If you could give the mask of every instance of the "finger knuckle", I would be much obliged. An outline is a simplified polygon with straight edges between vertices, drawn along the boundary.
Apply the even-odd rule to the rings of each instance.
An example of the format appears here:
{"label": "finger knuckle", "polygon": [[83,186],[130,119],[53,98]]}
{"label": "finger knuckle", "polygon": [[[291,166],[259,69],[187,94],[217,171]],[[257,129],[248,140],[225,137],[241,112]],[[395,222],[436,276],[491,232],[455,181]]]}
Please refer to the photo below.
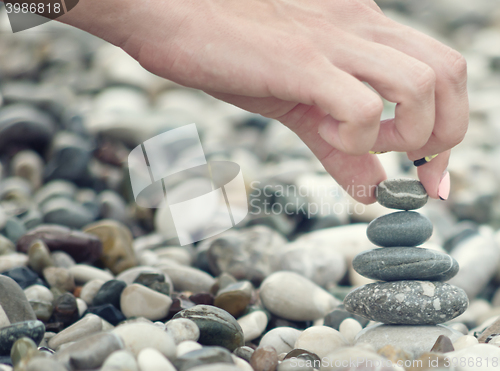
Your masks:
{"label": "finger knuckle", "polygon": [[355,114],[354,121],[361,125],[370,125],[378,124],[384,107],[382,100],[377,96],[373,96],[375,97],[365,99],[358,105],[358,109],[355,110]]}
{"label": "finger knuckle", "polygon": [[427,95],[434,92],[436,81],[436,74],[433,69],[428,66],[424,64],[419,64],[414,67],[412,75],[412,81],[413,93],[418,96]]}
{"label": "finger knuckle", "polygon": [[448,48],[445,54],[444,61],[444,66],[443,70],[448,79],[449,80],[457,84],[465,83],[467,79],[467,62],[464,56],[455,50],[450,48]]}
{"label": "finger knuckle", "polygon": [[407,151],[412,151],[417,150],[423,147],[427,142],[429,138],[429,136],[417,135],[412,135],[407,137],[403,138],[404,143],[404,147],[405,147]]}
{"label": "finger knuckle", "polygon": [[440,135],[437,135],[437,137],[441,142],[445,143],[448,148],[450,148],[454,147],[463,141],[467,131],[467,125],[465,125],[461,127],[455,127],[451,130],[445,132]]}

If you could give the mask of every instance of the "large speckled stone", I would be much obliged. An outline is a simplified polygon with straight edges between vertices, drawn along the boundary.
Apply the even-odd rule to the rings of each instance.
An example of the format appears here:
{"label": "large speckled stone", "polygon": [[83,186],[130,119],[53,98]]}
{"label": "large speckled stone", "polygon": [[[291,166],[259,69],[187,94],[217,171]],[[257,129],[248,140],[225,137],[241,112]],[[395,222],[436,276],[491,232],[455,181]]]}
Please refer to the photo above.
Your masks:
{"label": "large speckled stone", "polygon": [[358,288],[350,292],[344,300],[345,307],[349,312],[363,316],[371,320],[391,324],[420,325],[433,325],[448,321],[463,313],[468,308],[468,299],[466,293],[461,289],[443,282],[417,281],[398,281],[394,282],[376,282]]}
{"label": "large speckled stone", "polygon": [[430,220],[426,217],[418,213],[410,211],[402,211],[384,215],[375,219],[369,224],[366,232],[369,240],[376,245],[385,247],[404,246],[417,246],[427,241],[432,234],[433,226]]}
{"label": "large speckled stone", "polygon": [[377,186],[376,193],[377,201],[383,206],[394,209],[407,210],[411,210],[418,209],[424,206],[428,200],[428,196],[424,187],[418,180],[412,179],[391,179],[382,182]]}
{"label": "large speckled stone", "polygon": [[447,281],[457,274],[459,267],[457,261],[448,255],[434,250],[416,247],[384,247],[363,252],[357,255],[353,261],[353,268],[360,274],[371,279],[387,281],[409,280]]}

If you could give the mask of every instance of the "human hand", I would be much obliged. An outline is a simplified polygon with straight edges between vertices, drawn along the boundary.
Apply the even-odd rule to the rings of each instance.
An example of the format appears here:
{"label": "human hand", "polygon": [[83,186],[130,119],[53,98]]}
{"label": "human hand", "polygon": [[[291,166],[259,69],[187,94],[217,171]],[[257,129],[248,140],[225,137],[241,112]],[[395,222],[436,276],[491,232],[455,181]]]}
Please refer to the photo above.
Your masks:
{"label": "human hand", "polygon": [[[385,17],[372,0],[261,0],[243,1],[221,0],[169,0],[136,3],[138,8],[128,4],[128,15],[113,17],[130,28],[126,33],[119,27],[93,26],[91,32],[120,46],[151,72],[186,86],[201,89],[218,98],[255,113],[277,119],[294,131],[311,149],[339,184],[354,191],[353,197],[364,203],[374,202],[374,186],[386,177],[380,162],[370,151],[404,151],[412,161],[439,153],[435,159],[418,168],[418,175],[431,198],[437,198],[439,182],[448,162],[450,149],[463,139],[468,126],[468,103],[466,87],[466,62],[459,53],[431,38]],[[380,122],[383,104],[379,94],[389,101],[397,103],[395,118]],[[372,85],[376,92],[361,82]]]}

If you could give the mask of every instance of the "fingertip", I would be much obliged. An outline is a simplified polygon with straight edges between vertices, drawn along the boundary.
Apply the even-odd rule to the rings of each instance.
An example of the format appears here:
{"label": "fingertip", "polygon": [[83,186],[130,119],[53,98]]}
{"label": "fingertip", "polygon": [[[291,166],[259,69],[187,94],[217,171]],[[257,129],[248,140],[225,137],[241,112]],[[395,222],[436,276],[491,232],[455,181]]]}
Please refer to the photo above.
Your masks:
{"label": "fingertip", "polygon": [[367,154],[360,156],[351,156],[336,150],[336,155],[322,161],[325,168],[343,188],[347,194],[357,201],[366,205],[376,202],[376,188],[379,183],[387,178],[384,170],[379,160],[376,155]]}
{"label": "fingertip", "polygon": [[450,180],[450,175],[448,171],[445,171],[442,176],[438,187],[438,197],[442,200],[444,201],[448,199],[450,191],[450,185],[451,187]]}
{"label": "fingertip", "polygon": [[[429,162],[422,165],[417,168],[418,177],[426,190],[430,198],[440,199],[439,193],[440,185],[441,181],[447,172],[447,168],[450,154],[449,150],[440,154]],[[445,188],[441,189],[441,194],[443,195],[444,189]],[[449,192],[449,185],[448,187],[448,194]]]}
{"label": "fingertip", "polygon": [[373,194],[372,196],[366,197],[355,198],[356,200],[357,201],[365,205],[369,205],[373,204],[377,201],[375,196]]}

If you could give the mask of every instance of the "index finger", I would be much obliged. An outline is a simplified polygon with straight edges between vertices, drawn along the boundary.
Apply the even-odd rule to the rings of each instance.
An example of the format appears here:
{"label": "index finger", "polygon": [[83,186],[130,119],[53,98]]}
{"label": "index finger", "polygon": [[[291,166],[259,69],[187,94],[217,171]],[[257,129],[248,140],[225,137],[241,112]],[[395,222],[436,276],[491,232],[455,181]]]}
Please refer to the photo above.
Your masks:
{"label": "index finger", "polygon": [[[409,27],[401,25],[391,20],[387,19],[385,26],[376,30],[375,41],[401,51],[423,62],[432,68],[436,74],[435,97],[435,105],[436,109],[435,124],[432,134],[427,143],[422,148],[407,153],[412,161],[423,157],[443,152],[453,147],[461,142],[467,130],[468,122],[467,68],[465,59],[458,52],[434,39]],[[390,150],[390,148],[381,148],[377,144],[373,147],[374,151]],[[384,129],[382,124],[379,138],[384,135]]]}

